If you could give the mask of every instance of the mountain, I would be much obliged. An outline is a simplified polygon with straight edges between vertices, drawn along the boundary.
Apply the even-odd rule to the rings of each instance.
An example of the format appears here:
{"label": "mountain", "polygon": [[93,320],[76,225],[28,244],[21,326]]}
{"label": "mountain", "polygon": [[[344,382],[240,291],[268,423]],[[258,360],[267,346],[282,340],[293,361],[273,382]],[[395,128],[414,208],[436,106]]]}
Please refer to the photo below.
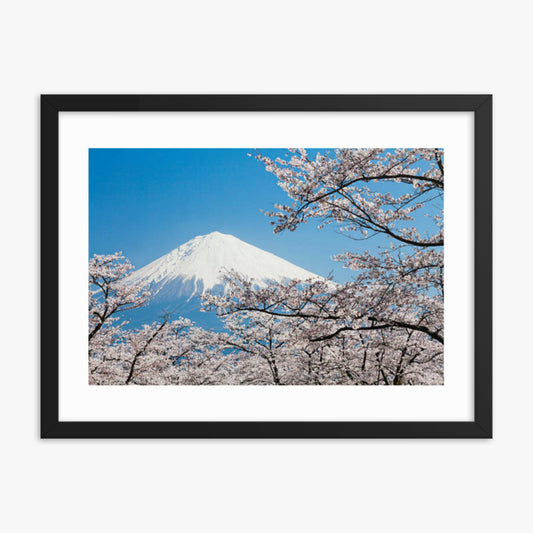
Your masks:
{"label": "mountain", "polygon": [[273,254],[260,249],[231,235],[216,232],[196,237],[142,268],[134,272],[129,279],[129,283],[140,282],[146,283],[152,295],[150,303],[147,307],[131,311],[127,318],[133,327],[159,319],[165,313],[187,317],[204,327],[220,328],[221,324],[213,313],[200,313],[201,295],[208,291],[219,293],[225,291],[223,276],[228,270],[234,270],[249,279],[253,279],[256,287],[265,287],[269,281],[305,280],[320,277]]}

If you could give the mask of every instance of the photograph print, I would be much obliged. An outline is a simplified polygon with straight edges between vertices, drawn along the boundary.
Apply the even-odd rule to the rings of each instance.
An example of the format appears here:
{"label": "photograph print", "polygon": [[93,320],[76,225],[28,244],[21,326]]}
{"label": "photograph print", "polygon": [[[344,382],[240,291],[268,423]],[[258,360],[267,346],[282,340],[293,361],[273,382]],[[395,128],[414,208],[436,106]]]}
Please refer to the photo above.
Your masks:
{"label": "photograph print", "polygon": [[139,149],[91,148],[89,152],[88,369],[89,385],[404,385],[444,385],[445,374],[444,355],[444,222],[443,218],[444,152],[438,148],[323,148]]}

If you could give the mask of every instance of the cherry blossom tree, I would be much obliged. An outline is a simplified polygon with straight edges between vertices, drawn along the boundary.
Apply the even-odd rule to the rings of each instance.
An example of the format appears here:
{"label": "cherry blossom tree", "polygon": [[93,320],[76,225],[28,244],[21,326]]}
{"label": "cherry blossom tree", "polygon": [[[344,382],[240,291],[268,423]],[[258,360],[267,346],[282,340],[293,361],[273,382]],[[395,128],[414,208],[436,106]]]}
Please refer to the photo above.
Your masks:
{"label": "cherry blossom tree", "polygon": [[119,253],[108,255],[95,255],[89,262],[89,384],[123,385],[217,384],[227,382],[232,370],[232,356],[224,353],[226,335],[207,331],[197,327],[188,319],[181,318],[171,321],[169,317],[137,329],[127,328],[127,321],[122,319],[123,312],[147,305],[150,294],[141,284],[130,282],[129,277],[133,269],[132,264]]}
{"label": "cherry blossom tree", "polygon": [[119,320],[119,313],[140,307],[147,303],[150,295],[140,284],[125,284],[124,280],[134,268],[128,260],[120,252],[108,255],[95,255],[89,262],[89,330],[88,337],[90,344],[100,331],[103,338],[102,327],[111,334],[114,330],[108,326]]}
{"label": "cherry blossom tree", "polygon": [[[207,295],[204,300],[208,309],[216,309],[221,317],[240,315],[244,323],[253,324],[252,331],[283,331],[283,343],[275,354],[289,353],[290,364],[295,365],[309,356],[315,383],[400,384],[437,384],[443,381],[443,243],[442,199],[444,183],[443,151],[437,149],[359,150],[344,149],[310,158],[304,149],[292,149],[290,159],[272,159],[258,153],[256,157],[276,179],[293,203],[275,206],[277,211],[268,213],[276,232],[297,230],[299,225],[317,219],[319,229],[331,224],[356,241],[363,241],[380,235],[389,241],[390,248],[377,254],[344,252],[334,258],[355,272],[353,281],[340,285],[327,281],[306,280],[288,283],[271,283],[267,288],[256,289],[252,280],[244,280],[234,273],[227,276],[226,283],[230,288],[223,296]],[[240,328],[241,343],[251,334],[248,328]],[[309,354],[320,354],[318,365]],[[295,383],[303,377],[296,378],[287,379],[287,383]],[[430,219],[425,223],[423,232],[419,221]],[[275,329],[270,328],[273,321],[277,324]]]}

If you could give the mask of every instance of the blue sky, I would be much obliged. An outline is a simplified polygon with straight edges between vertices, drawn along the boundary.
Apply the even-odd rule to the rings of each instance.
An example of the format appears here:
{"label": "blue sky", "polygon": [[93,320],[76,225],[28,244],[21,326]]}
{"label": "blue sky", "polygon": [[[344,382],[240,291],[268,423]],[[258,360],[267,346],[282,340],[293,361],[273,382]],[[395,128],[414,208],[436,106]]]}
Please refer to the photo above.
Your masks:
{"label": "blue sky", "polygon": [[[292,232],[273,233],[273,228],[261,210],[270,211],[275,203],[290,203],[286,193],[277,185],[275,176],[265,171],[263,163],[247,155],[253,149],[89,149],[89,255],[121,251],[139,268],[167,253],[194,237],[216,231],[232,234],[242,240],[279,256],[301,267],[323,276],[333,273],[337,281],[343,282],[351,278],[351,272],[329,258],[344,250],[357,251],[374,250],[379,243],[377,239],[370,241],[354,241],[336,232],[333,225],[320,230],[316,228],[318,221],[311,221]],[[286,149],[259,150],[270,157],[285,156]]]}

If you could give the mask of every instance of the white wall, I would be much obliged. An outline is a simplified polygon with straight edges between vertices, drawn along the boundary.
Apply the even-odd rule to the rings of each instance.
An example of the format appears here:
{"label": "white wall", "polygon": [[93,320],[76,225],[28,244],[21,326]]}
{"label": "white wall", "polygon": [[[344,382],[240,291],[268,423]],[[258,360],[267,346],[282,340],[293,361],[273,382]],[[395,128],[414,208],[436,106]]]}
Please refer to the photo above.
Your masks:
{"label": "white wall", "polygon": [[[46,2],[3,2],[0,15],[1,64],[1,178],[0,209],[3,259],[0,263],[3,294],[1,310],[2,412],[0,524],[9,532],[28,531],[263,531],[525,531],[529,524],[528,508],[531,498],[531,400],[532,350],[528,343],[531,285],[527,280],[531,237],[520,229],[530,226],[532,168],[529,162],[531,146],[531,39],[526,1],[376,2],[243,2],[107,1],[73,2],[50,0]],[[492,92],[495,96],[495,244],[496,248],[495,339],[495,437],[493,441],[228,442],[46,441],[38,440],[38,251],[39,93],[67,93],[394,93],[441,93]]]}

